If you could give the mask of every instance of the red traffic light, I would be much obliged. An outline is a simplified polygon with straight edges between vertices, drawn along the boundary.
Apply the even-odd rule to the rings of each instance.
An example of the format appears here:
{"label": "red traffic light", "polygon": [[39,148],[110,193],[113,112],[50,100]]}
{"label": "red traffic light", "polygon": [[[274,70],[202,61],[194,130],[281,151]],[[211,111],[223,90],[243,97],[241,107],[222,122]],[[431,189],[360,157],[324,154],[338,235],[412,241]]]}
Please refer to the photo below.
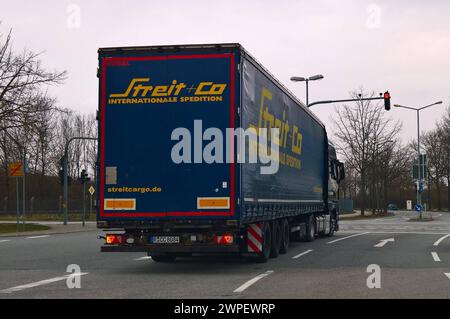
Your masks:
{"label": "red traffic light", "polygon": [[390,109],[390,99],[391,97],[389,92],[387,91],[386,91],[383,96],[384,100],[384,102],[385,110],[389,111]]}

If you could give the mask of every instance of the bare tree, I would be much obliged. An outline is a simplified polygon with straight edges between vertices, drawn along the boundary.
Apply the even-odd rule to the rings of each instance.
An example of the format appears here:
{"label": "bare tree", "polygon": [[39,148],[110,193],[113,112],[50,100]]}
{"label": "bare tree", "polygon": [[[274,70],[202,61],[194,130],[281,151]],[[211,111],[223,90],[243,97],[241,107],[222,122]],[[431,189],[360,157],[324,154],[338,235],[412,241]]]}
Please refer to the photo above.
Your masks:
{"label": "bare tree", "polygon": [[[12,32],[10,31],[3,42],[0,43],[0,131],[22,127],[34,123],[39,112],[47,110],[47,107],[37,109],[32,106],[36,100],[37,96],[41,95],[40,89],[43,84],[57,84],[62,83],[66,76],[66,72],[48,71],[42,67],[39,57],[41,53],[34,53],[25,49],[22,54],[16,54],[12,49],[12,44],[11,40]],[[45,105],[52,108],[55,105]],[[0,41],[2,37],[0,34]]]}
{"label": "bare tree", "polygon": [[395,141],[401,127],[399,122],[393,123],[392,120],[384,118],[384,109],[377,103],[361,100],[360,97],[373,97],[374,93],[368,95],[361,91],[355,92],[351,94],[353,98],[359,100],[351,105],[346,104],[336,109],[337,116],[333,119],[335,130],[335,136],[338,146],[338,150],[343,156],[347,166],[356,171],[359,176],[359,190],[361,197],[361,214],[364,215],[367,205],[367,193],[378,194],[380,189],[376,187],[379,182],[376,166],[379,165],[380,158],[386,151],[387,146]]}

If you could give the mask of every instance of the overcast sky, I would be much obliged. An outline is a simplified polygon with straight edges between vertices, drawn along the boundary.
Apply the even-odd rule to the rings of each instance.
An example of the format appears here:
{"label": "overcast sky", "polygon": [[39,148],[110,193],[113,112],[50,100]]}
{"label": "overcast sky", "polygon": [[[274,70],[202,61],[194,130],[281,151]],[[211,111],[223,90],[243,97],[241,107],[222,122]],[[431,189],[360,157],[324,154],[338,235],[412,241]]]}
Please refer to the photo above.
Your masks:
{"label": "overcast sky", "polygon": [[[2,3],[0,15],[0,32],[5,33],[12,27],[15,50],[20,51],[25,47],[34,51],[45,51],[41,59],[48,68],[68,71],[68,78],[64,85],[50,89],[51,94],[57,97],[59,104],[87,114],[97,109],[98,85],[96,75],[98,47],[114,46],[203,43],[239,42],[283,83],[301,99],[305,100],[304,83],[293,83],[288,80],[292,75],[305,76],[321,73],[326,79],[310,83],[310,102],[317,100],[347,98],[350,92],[361,87],[368,91],[383,92],[388,89],[393,97],[391,102],[411,106],[422,106],[441,100],[445,103],[421,113],[421,129],[430,130],[443,115],[445,106],[450,105],[450,1],[443,0],[423,1],[416,0],[382,1],[330,1],[245,0],[239,1],[167,0],[73,1],[28,0]],[[387,115],[403,123],[402,139],[406,141],[416,137],[416,113],[408,110],[394,109]],[[313,110],[330,129],[334,108],[328,105],[314,106]]]}

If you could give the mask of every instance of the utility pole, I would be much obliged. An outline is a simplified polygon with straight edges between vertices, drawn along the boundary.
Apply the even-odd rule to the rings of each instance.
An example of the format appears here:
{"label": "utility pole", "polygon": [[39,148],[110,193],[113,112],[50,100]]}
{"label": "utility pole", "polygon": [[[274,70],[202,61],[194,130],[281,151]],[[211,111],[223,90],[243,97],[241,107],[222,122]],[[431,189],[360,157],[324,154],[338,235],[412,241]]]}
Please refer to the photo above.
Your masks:
{"label": "utility pole", "polygon": [[[417,108],[410,107],[397,104],[394,105],[394,107],[407,109],[416,111],[417,117],[417,158],[418,156],[417,163],[418,164],[417,171],[417,188],[416,199],[417,205],[421,205],[421,193],[420,188],[422,184],[422,178],[424,178],[425,169],[421,170],[421,163],[420,156],[421,158],[420,149],[420,111],[427,108],[435,105],[442,104],[442,101],[439,101],[423,107]],[[422,219],[422,208],[420,211],[420,217],[418,218]],[[425,166],[425,163],[423,163],[423,166]]]}
{"label": "utility pole", "polygon": [[306,106],[309,107],[309,81],[311,81],[320,80],[324,78],[324,76],[320,74],[316,75],[308,77],[295,77],[297,76],[291,77],[291,81],[298,82],[306,82]]}
{"label": "utility pole", "polygon": [[26,153],[25,146],[23,146],[23,199],[22,197],[23,203],[23,221],[22,219],[23,227],[23,231],[25,231],[25,227],[26,211]]}

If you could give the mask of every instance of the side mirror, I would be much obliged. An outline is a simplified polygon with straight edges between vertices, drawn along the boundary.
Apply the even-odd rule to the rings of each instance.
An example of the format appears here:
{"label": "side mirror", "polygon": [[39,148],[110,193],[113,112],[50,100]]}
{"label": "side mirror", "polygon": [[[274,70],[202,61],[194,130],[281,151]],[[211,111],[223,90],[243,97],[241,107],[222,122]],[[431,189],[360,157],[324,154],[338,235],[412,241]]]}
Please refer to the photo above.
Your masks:
{"label": "side mirror", "polygon": [[345,179],[345,172],[344,163],[340,162],[339,165],[340,177],[339,182]]}

